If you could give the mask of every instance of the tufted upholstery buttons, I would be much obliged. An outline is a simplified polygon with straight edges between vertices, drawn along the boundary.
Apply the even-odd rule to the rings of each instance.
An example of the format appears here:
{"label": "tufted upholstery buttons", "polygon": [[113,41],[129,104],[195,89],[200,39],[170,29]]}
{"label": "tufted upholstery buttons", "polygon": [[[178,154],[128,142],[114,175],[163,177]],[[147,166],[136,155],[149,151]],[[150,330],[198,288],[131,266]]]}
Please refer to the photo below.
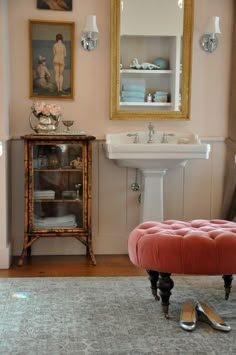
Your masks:
{"label": "tufted upholstery buttons", "polygon": [[134,264],[144,268],[161,272],[183,274],[214,275],[232,274],[236,272],[236,223],[229,221],[217,219],[207,220],[198,219],[186,222],[177,220],[167,220],[163,222],[146,222],[139,225],[131,232],[128,241],[128,250],[130,259]]}

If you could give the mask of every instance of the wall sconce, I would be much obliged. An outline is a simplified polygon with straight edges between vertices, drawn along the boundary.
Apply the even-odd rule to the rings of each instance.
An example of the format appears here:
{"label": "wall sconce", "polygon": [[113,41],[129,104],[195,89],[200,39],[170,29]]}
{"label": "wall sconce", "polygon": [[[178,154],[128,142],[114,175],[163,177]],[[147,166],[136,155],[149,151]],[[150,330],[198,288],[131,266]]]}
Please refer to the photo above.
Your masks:
{"label": "wall sconce", "polygon": [[183,7],[183,0],[178,0],[178,6],[181,10]]}
{"label": "wall sconce", "polygon": [[86,19],[85,28],[84,26],[83,32],[81,38],[81,45],[84,50],[91,51],[95,49],[97,45],[98,38],[97,37],[97,33],[99,33],[99,31],[96,22],[96,16],[94,15],[88,15]]}
{"label": "wall sconce", "polygon": [[214,52],[217,47],[218,44],[218,40],[216,34],[220,34],[221,32],[219,24],[220,17],[216,16],[214,16],[210,18],[205,31],[205,34],[202,36],[200,41],[201,47],[205,52],[209,52],[210,53]]}

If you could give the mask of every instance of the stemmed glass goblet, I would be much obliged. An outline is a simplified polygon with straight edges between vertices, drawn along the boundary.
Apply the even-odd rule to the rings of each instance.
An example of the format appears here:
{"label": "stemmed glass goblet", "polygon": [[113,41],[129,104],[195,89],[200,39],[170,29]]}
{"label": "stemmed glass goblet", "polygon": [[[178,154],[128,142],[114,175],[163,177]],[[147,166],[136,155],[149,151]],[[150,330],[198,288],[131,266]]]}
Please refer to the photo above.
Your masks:
{"label": "stemmed glass goblet", "polygon": [[74,185],[76,190],[76,200],[80,200],[79,195],[80,189],[82,185],[83,184],[79,183]]}
{"label": "stemmed glass goblet", "polygon": [[66,131],[65,129],[64,132],[69,133],[70,133],[71,129],[69,128],[74,124],[74,120],[62,120],[63,125],[66,127]]}

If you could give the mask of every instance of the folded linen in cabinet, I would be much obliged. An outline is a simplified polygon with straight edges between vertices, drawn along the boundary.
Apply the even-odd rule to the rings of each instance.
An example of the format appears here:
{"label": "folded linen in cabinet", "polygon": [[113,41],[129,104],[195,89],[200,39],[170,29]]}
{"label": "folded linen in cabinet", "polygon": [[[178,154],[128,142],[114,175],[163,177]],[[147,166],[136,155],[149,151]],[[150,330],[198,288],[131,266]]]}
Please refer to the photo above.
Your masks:
{"label": "folded linen in cabinet", "polygon": [[121,92],[121,96],[124,98],[128,97],[132,97],[143,98],[144,100],[145,94],[145,93],[137,91],[130,91],[124,90]]}
{"label": "folded linen in cabinet", "polygon": [[45,199],[54,200],[55,198],[55,196],[42,195],[38,196],[39,195],[34,195],[34,199],[37,200],[47,200]]}
{"label": "folded linen in cabinet", "polygon": [[69,225],[67,224],[71,225],[76,224],[76,216],[72,214],[68,214],[70,215],[66,215],[59,217],[47,217],[43,218],[36,216],[34,216],[34,225],[43,226],[47,225],[48,226]]}
{"label": "folded linen in cabinet", "polygon": [[51,190],[35,190],[33,194],[35,199],[54,199],[55,197],[55,191]]}
{"label": "folded linen in cabinet", "polygon": [[55,191],[53,190],[34,190],[34,193],[37,194],[42,195],[43,194],[47,194],[47,195],[51,194],[51,195],[55,194]]}
{"label": "folded linen in cabinet", "polygon": [[122,90],[127,91],[132,91],[145,93],[145,86],[141,85],[129,84],[123,84],[122,89]]}
{"label": "folded linen in cabinet", "polygon": [[121,101],[124,102],[144,102],[144,98],[142,99],[143,98],[131,97],[127,97],[123,98],[123,96]]}
{"label": "folded linen in cabinet", "polygon": [[34,195],[39,196],[54,196],[55,194],[55,192],[51,193],[47,192],[34,192]]}
{"label": "folded linen in cabinet", "polygon": [[77,223],[63,223],[49,224],[43,223],[45,224],[40,224],[36,222],[34,223],[34,227],[39,228],[44,228],[48,229],[53,228],[75,228],[77,227]]}

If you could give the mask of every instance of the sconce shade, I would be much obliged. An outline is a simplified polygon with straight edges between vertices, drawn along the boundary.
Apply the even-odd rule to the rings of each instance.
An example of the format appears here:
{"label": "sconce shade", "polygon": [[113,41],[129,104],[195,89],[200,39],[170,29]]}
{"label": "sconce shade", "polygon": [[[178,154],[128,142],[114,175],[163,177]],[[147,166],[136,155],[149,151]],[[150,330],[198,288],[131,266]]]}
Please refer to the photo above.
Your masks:
{"label": "sconce shade", "polygon": [[219,22],[220,21],[220,17],[216,16],[214,16],[210,18],[206,28],[205,30],[205,34],[201,37],[200,42],[201,47],[205,52],[212,53],[215,51],[218,45],[218,39],[216,35],[221,33]]}
{"label": "sconce shade", "polygon": [[84,26],[83,32],[93,32],[97,33],[99,32],[96,22],[96,15],[88,15],[86,19],[85,28]]}
{"label": "sconce shade", "polygon": [[98,41],[97,34],[99,31],[96,22],[96,15],[88,15],[86,19],[85,28],[84,26],[83,32],[81,36],[81,45],[83,49],[87,51],[91,51],[95,49],[97,46]]}
{"label": "sconce shade", "polygon": [[178,6],[181,10],[183,7],[183,0],[178,0]]}
{"label": "sconce shade", "polygon": [[207,34],[212,34],[212,33],[216,34],[220,34],[221,32],[219,23],[220,21],[220,17],[216,16],[214,16],[209,19],[206,29],[205,30],[206,35]]}

